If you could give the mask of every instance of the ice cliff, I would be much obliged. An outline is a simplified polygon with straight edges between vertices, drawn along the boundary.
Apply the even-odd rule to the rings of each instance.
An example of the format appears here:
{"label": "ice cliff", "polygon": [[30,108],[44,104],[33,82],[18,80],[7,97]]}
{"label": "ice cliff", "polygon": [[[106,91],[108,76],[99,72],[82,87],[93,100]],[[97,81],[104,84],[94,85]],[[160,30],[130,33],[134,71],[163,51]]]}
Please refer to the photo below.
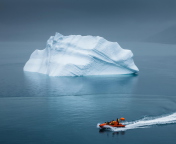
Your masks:
{"label": "ice cliff", "polygon": [[97,36],[86,36],[76,35],[64,36],[57,32],[55,36],[51,36],[47,42],[46,48],[42,50],[36,50],[31,54],[30,58],[26,63],[24,67],[24,71],[35,72],[46,74],[50,76],[76,76],[99,75],[108,75],[127,74],[136,73],[139,71],[137,67],[134,63],[132,58],[134,54],[129,50],[121,48],[117,42],[111,42],[101,37]]}

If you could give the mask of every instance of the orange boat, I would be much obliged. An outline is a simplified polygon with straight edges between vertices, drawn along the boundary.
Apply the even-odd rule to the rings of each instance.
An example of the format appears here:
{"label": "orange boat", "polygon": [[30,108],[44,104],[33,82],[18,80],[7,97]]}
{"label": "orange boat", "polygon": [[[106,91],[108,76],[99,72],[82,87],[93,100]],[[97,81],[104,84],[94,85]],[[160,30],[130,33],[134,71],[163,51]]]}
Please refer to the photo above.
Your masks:
{"label": "orange boat", "polygon": [[118,127],[124,127],[126,126],[118,122],[126,120],[124,119],[126,118],[121,118],[119,119],[115,120],[117,121],[106,122],[99,125],[100,128],[108,128],[105,126]]}

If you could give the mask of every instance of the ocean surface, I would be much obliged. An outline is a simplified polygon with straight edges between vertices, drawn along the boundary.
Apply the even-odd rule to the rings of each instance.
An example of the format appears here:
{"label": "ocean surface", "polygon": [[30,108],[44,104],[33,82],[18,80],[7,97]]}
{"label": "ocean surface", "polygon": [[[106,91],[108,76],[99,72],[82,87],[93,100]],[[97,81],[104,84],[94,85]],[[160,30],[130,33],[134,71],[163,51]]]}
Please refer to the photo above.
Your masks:
{"label": "ocean surface", "polygon": [[[102,76],[76,77],[50,77],[46,75],[36,73],[24,72],[23,67],[25,63],[29,58],[32,52],[36,49],[43,49],[46,45],[42,43],[17,42],[5,43],[0,43],[0,134],[0,144],[90,144],[115,144],[119,143],[124,144],[147,144],[151,143],[160,144],[176,144],[176,45],[149,43],[129,43],[121,42],[120,45],[124,48],[131,49],[134,54],[134,61],[140,71],[138,75],[124,75]],[[108,131],[102,131],[97,128],[97,124],[113,120],[125,116],[127,127],[123,129],[111,129]]]}

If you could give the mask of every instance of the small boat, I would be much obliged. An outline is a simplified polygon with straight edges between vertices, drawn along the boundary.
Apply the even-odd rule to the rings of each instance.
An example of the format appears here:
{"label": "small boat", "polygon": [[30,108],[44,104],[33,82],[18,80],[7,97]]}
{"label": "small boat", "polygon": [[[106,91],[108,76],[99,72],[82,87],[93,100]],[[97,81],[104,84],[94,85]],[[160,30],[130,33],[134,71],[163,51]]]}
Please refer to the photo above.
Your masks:
{"label": "small boat", "polygon": [[125,127],[125,125],[121,124],[122,123],[111,125],[113,124],[109,125],[111,124],[102,123],[104,124],[100,124],[99,127],[102,128],[106,128],[106,126],[117,127]]}
{"label": "small boat", "polygon": [[118,122],[120,121],[124,121],[125,119],[126,118],[121,118],[119,119],[115,120],[117,121],[106,122],[99,125],[99,126],[101,129],[106,128],[110,127],[108,126],[113,127],[124,127],[126,126]]}

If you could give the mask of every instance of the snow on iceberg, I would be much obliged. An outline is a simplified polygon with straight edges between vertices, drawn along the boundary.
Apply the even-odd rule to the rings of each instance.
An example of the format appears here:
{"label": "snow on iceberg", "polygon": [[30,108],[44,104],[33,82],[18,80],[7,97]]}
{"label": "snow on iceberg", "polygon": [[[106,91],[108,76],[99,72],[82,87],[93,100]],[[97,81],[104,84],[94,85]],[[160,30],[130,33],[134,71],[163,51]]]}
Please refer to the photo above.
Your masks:
{"label": "snow on iceberg", "polygon": [[47,42],[46,48],[43,50],[36,50],[31,54],[30,58],[27,62],[24,67],[24,71],[35,72],[46,74],[50,76],[76,76],[99,75],[108,75],[127,74],[136,73],[139,71],[137,67],[134,63],[132,58],[134,54],[129,50],[121,48],[117,42],[111,42],[101,37],[97,36],[86,36],[76,35],[64,36],[57,32],[55,36],[51,36]]}

